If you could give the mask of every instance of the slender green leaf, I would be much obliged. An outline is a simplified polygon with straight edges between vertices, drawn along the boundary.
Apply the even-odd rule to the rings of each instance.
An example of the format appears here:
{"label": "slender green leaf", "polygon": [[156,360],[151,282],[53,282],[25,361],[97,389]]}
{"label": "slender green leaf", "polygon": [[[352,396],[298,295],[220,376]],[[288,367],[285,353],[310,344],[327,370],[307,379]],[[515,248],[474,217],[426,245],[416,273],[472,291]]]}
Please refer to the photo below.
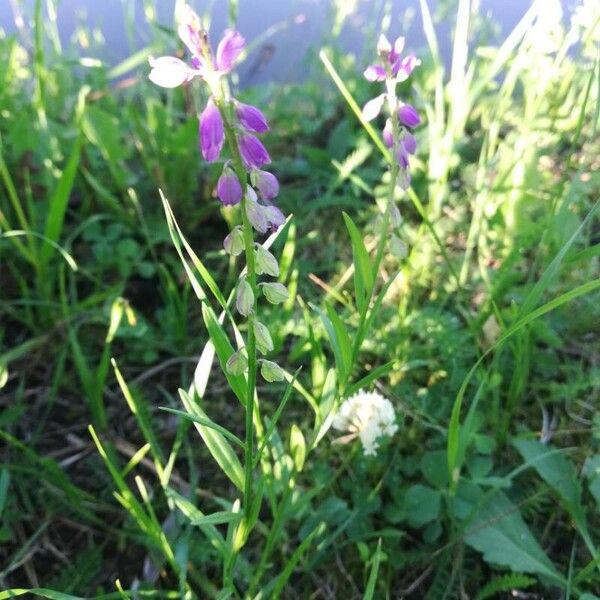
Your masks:
{"label": "slender green leaf", "polygon": [[[194,424],[200,434],[212,456],[224,472],[239,490],[244,490],[244,474],[243,469],[237,456],[223,435],[212,427],[201,424],[195,420]],[[198,405],[184,390],[180,389],[179,392],[182,402],[187,412],[194,417],[202,419],[209,419],[204,412]]]}

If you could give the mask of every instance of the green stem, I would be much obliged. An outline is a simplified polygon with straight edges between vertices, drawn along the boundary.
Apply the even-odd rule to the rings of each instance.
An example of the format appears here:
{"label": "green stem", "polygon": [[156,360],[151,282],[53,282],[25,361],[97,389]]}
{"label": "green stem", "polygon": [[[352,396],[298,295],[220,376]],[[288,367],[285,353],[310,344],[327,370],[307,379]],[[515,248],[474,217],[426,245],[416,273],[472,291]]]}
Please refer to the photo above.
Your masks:
{"label": "green stem", "polygon": [[247,280],[252,290],[254,298],[253,310],[248,318],[248,326],[246,348],[248,356],[248,383],[245,410],[244,492],[243,502],[245,518],[249,518],[252,504],[253,455],[254,437],[254,411],[257,370],[257,354],[254,330],[254,321],[257,308],[257,300],[258,296],[253,229],[246,213],[246,203],[247,175],[242,160],[236,136],[229,119],[230,103],[226,101],[220,89],[220,95],[214,94],[215,103],[219,110],[223,121],[225,136],[231,153],[234,170],[244,191],[241,202],[241,210],[244,244],[247,267]]}
{"label": "green stem", "polygon": [[[386,207],[384,212],[380,238],[377,245],[373,267],[374,278],[378,274],[382,261],[391,221],[391,209],[395,200],[395,193],[399,171],[399,166],[395,157],[400,135],[397,106],[397,99],[395,91],[395,84],[391,78],[391,73],[388,73],[387,97],[388,109],[392,123],[394,146],[390,162],[390,180]],[[345,381],[341,385],[341,392],[344,396],[349,380],[366,332],[364,330],[369,312],[368,308],[359,318],[359,322],[351,353],[351,367]],[[371,296],[367,305],[369,306],[373,297],[373,290],[371,290]]]}

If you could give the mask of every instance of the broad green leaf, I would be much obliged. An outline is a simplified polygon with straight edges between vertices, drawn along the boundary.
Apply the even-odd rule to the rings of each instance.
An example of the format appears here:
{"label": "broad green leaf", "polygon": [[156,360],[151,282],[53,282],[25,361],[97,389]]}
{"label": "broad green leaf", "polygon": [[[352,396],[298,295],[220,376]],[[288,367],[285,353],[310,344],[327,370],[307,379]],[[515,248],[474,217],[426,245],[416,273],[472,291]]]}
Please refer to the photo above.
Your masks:
{"label": "broad green leaf", "polygon": [[476,550],[482,553],[485,560],[489,563],[506,567],[515,572],[533,573],[544,576],[561,585],[565,585],[565,580],[548,558],[521,517],[519,510],[502,492],[495,492],[477,511],[474,518],[469,524],[464,536],[464,541]]}
{"label": "broad green leaf", "polygon": [[421,527],[439,517],[441,506],[441,494],[438,490],[419,484],[415,484],[408,489],[404,498],[404,512],[405,520],[413,527]]}
{"label": "broad green leaf", "polygon": [[552,488],[559,498],[566,511],[569,513],[592,555],[597,553],[588,529],[584,508],[581,501],[581,487],[578,476],[573,464],[562,454],[556,452],[554,448],[541,444],[538,440],[516,439],[512,443],[525,460],[532,465],[538,473]]}
{"label": "broad green leaf", "polygon": [[[239,490],[244,490],[244,474],[243,469],[237,456],[224,436],[213,428],[201,424],[195,420],[195,426],[205,443],[212,456],[224,472]],[[184,390],[180,389],[179,392],[182,402],[187,412],[194,417],[202,419],[209,419],[204,412],[190,397]]]}

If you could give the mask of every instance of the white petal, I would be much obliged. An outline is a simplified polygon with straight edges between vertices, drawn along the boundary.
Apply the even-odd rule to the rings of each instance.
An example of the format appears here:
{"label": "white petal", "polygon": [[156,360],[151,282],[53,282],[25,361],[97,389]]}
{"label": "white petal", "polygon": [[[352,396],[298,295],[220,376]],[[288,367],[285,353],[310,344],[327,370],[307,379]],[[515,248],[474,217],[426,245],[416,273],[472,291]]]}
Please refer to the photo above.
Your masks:
{"label": "white petal", "polygon": [[363,117],[366,121],[370,121],[378,116],[383,106],[385,100],[386,94],[381,94],[366,103],[363,108],[362,113]]}
{"label": "white petal", "polygon": [[152,69],[149,75],[149,79],[158,86],[168,88],[173,88],[182,84],[188,80],[193,76],[193,72],[185,62],[175,57],[167,56],[156,58],[150,57],[149,60]]}

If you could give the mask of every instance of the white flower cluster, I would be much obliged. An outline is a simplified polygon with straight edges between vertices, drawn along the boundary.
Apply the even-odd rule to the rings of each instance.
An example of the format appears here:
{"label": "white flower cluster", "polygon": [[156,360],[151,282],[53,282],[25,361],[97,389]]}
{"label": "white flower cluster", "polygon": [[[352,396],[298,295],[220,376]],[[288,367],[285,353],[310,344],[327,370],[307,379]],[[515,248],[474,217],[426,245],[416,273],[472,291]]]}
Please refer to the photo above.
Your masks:
{"label": "white flower cluster", "polygon": [[395,411],[390,401],[378,393],[361,390],[354,395],[344,401],[335,416],[332,424],[334,428],[340,431],[347,431],[350,435],[340,439],[340,441],[347,441],[359,437],[362,443],[365,455],[375,455],[379,446],[378,439],[384,435],[392,436],[399,428],[395,423]]}

